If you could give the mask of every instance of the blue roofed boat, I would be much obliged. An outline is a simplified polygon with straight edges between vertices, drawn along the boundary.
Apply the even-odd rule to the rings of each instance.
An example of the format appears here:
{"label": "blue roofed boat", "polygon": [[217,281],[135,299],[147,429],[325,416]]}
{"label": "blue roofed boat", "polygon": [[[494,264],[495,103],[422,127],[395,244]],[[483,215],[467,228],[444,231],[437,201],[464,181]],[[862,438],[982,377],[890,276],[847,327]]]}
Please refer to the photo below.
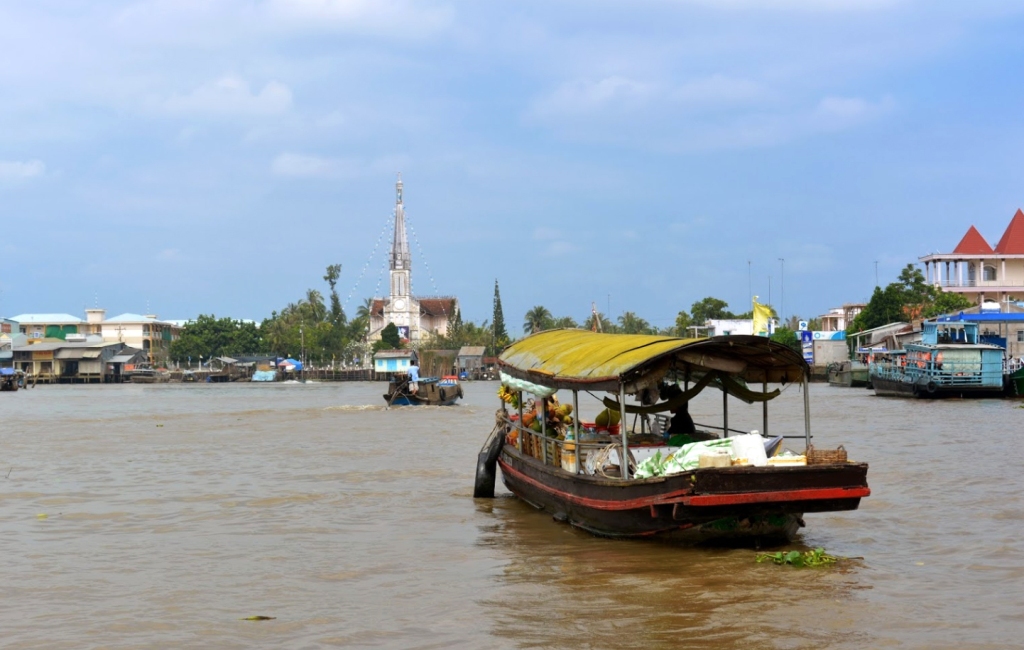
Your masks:
{"label": "blue roofed boat", "polygon": [[871,363],[869,373],[876,395],[929,398],[952,397],[997,397],[1002,395],[1004,388],[1003,369],[1004,347],[980,342],[978,322],[942,322],[926,321],[923,325],[922,342],[908,343],[902,351],[893,353],[888,359]]}

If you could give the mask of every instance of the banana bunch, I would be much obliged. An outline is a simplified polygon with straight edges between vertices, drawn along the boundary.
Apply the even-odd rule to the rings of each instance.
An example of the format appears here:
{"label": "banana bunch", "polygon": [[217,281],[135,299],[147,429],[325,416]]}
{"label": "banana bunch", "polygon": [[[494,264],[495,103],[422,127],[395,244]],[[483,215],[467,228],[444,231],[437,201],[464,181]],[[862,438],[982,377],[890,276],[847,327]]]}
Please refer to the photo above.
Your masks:
{"label": "banana bunch", "polygon": [[498,395],[501,400],[514,408],[518,408],[519,404],[519,393],[510,389],[502,383],[498,390]]}

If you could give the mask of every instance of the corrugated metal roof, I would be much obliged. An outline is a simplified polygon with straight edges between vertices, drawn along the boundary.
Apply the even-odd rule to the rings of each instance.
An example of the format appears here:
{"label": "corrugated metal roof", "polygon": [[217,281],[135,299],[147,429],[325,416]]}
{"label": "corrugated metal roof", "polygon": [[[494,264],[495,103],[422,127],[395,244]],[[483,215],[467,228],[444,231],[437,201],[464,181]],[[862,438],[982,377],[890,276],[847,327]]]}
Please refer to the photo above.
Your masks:
{"label": "corrugated metal roof", "polygon": [[800,353],[765,337],[743,335],[715,337],[708,339],[684,339],[652,335],[630,335],[597,333],[575,329],[542,331],[512,344],[499,356],[499,365],[510,375],[545,386],[560,388],[593,388],[601,390],[614,390],[621,381],[633,382],[645,376],[666,372],[673,367],[680,369],[689,367],[724,371],[750,381],[799,381],[807,367]]}
{"label": "corrugated metal roof", "polygon": [[483,356],[485,351],[485,346],[463,346],[459,351],[459,356]]}
{"label": "corrugated metal roof", "polygon": [[23,314],[12,317],[8,320],[16,321],[20,324],[73,324],[84,323],[84,320],[69,314],[63,313],[43,313],[41,314]]}
{"label": "corrugated metal roof", "polygon": [[56,359],[71,360],[84,358],[85,354],[88,350],[85,348],[65,348],[57,349],[54,355]]}
{"label": "corrugated metal roof", "polygon": [[379,351],[373,355],[374,359],[381,358],[407,358],[415,356],[415,352],[412,350],[403,349],[401,350],[383,350]]}
{"label": "corrugated metal roof", "polygon": [[110,362],[115,363],[127,363],[134,359],[137,353],[138,352],[130,354],[120,354],[116,355],[110,359]]}

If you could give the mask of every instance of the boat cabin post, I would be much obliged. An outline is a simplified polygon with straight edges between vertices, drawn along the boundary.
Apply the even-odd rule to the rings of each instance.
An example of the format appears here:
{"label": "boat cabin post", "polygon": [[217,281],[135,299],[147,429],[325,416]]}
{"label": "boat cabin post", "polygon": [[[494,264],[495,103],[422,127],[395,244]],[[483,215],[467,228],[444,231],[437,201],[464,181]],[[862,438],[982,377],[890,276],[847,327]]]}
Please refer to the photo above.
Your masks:
{"label": "boat cabin post", "polygon": [[804,417],[805,423],[805,436],[807,446],[810,447],[811,443],[810,405],[809,394],[809,368],[804,372],[802,381],[803,385]]}
{"label": "boat cabin post", "polygon": [[728,415],[728,393],[725,386],[724,380],[722,384],[723,402],[723,438],[730,437]]}
{"label": "boat cabin post", "polygon": [[[769,433],[768,428],[768,399],[766,399],[762,402],[763,408],[763,427],[762,434],[767,438]],[[763,391],[767,396],[768,390],[767,373],[765,379],[763,383]]]}
{"label": "boat cabin post", "polygon": [[523,450],[523,439],[525,435],[523,423],[524,412],[523,407],[523,393],[521,390],[518,394],[518,420],[516,424],[518,431],[516,437],[516,443],[517,449],[521,454]]}
{"label": "boat cabin post", "polygon": [[547,409],[547,398],[542,396],[539,410],[537,409],[539,418],[541,422],[542,452],[542,462],[546,465],[548,461],[547,452],[547,435],[546,431]]}
{"label": "boat cabin post", "polygon": [[578,396],[578,390],[574,389],[572,392],[573,398],[572,404],[573,408],[574,445],[575,455],[575,473],[580,473],[581,466],[580,459],[581,438],[580,431]]}
{"label": "boat cabin post", "polygon": [[622,453],[620,459],[620,475],[623,480],[629,480],[630,476],[629,463],[628,437],[626,429],[626,403],[625,382],[620,380],[620,432],[622,443]]}

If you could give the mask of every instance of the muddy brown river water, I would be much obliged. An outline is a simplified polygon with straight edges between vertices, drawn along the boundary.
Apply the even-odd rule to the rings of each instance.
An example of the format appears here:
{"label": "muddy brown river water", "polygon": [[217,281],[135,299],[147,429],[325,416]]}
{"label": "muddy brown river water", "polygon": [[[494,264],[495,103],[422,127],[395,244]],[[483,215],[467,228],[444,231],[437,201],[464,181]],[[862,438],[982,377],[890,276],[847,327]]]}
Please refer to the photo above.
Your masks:
{"label": "muddy brown river water", "polygon": [[[822,546],[850,560],[833,569],[799,569],[754,563],[754,549],[687,548],[652,542],[609,541],[572,529],[514,499],[500,486],[496,500],[471,499],[476,453],[494,422],[496,383],[466,383],[466,398],[457,407],[383,409],[383,384],[48,386],[0,395],[0,647],[9,648],[792,648],[1007,648],[1024,646],[1024,416],[1021,402],[992,400],[924,402],[874,397],[866,390],[812,385],[814,441],[824,448],[844,444],[852,459],[868,461],[872,495],[854,512],[810,515],[794,549]],[[802,396],[794,385],[772,404],[772,433],[802,433]],[[706,394],[689,409],[698,423],[719,419],[721,394]],[[730,409],[730,426],[760,429],[760,407],[740,408]],[[596,402],[583,401],[583,413],[597,413]],[[276,617],[266,621],[240,620],[255,615]]]}

